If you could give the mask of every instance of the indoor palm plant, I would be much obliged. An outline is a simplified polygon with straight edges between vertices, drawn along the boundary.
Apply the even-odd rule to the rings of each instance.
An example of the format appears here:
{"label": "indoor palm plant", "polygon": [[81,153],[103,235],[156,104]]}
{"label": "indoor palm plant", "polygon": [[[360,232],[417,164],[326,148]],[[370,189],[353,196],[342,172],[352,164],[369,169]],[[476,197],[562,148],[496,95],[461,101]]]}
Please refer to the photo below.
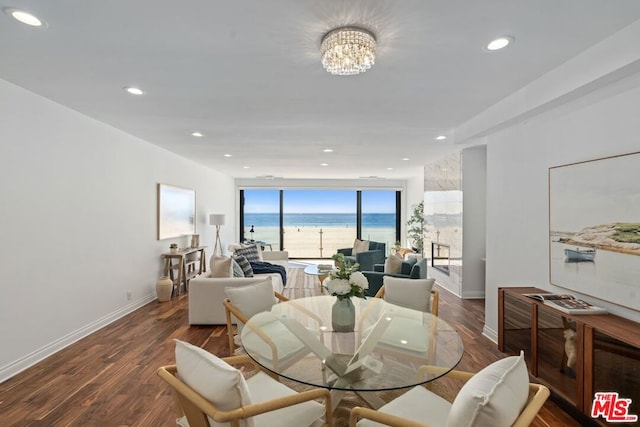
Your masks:
{"label": "indoor palm plant", "polygon": [[413,249],[424,256],[424,241],[425,227],[426,225],[424,217],[424,203],[423,201],[413,207],[413,211],[411,217],[407,222],[408,230],[407,228],[408,237],[413,243]]}

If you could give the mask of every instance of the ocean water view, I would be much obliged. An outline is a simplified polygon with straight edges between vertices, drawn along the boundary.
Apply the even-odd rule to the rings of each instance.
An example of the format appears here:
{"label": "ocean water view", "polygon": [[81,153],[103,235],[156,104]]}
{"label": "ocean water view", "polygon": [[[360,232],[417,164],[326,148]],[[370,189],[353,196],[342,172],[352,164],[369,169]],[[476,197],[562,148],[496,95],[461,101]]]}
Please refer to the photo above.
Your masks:
{"label": "ocean water view", "polygon": [[[288,251],[290,258],[329,258],[340,248],[352,247],[356,234],[356,214],[334,213],[285,213],[283,218],[284,224],[284,239],[282,243],[282,248]],[[246,239],[251,237],[249,231],[253,225],[254,232],[253,239],[268,243],[275,250],[280,249],[279,214],[275,213],[245,213],[244,231]],[[381,213],[362,214],[362,239],[386,243],[388,251],[395,241],[395,214]]]}
{"label": "ocean water view", "polygon": [[[334,213],[285,213],[283,217],[284,227],[355,227],[356,223],[356,214]],[[395,229],[395,221],[396,217],[395,213],[362,213],[363,227],[372,228],[390,228]],[[279,227],[279,213],[245,213],[245,227],[250,227],[252,224],[255,227]]]}

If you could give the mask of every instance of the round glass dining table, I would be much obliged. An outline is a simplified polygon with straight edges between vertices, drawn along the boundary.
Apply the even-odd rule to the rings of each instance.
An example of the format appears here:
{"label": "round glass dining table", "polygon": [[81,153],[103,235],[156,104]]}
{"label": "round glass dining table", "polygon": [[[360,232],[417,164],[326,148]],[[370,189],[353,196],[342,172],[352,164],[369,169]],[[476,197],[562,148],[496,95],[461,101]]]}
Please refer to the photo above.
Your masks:
{"label": "round glass dining table", "polygon": [[333,332],[331,314],[336,297],[326,295],[292,300],[275,304],[269,312],[260,313],[252,317],[242,329],[240,334],[243,347],[247,354],[260,365],[278,375],[299,383],[336,390],[367,392],[400,389],[426,383],[444,375],[458,364],[463,354],[463,343],[457,331],[445,321],[431,314],[394,305],[380,298],[352,298],[355,308],[355,327],[353,332]]}

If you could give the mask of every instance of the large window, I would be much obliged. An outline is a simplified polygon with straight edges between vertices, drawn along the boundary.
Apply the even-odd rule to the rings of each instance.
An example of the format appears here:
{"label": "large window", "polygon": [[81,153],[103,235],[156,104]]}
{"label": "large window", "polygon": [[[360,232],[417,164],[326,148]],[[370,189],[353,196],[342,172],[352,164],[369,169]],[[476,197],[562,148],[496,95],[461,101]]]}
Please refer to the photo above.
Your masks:
{"label": "large window", "polygon": [[370,190],[366,191],[344,190],[241,190],[241,240],[249,240],[253,238],[269,245],[275,250],[279,249],[288,250],[290,258],[329,258],[340,248],[352,247],[355,238],[387,243],[387,250],[399,239],[400,227],[400,192],[391,190]]}
{"label": "large window", "polygon": [[399,232],[396,227],[398,221],[399,201],[399,192],[375,190],[376,191],[361,191],[361,238],[364,240],[370,240],[378,242],[387,242],[387,250],[397,241]]}
{"label": "large window", "polygon": [[243,212],[241,219],[241,235],[242,240],[250,240],[253,236],[253,239],[270,244],[275,251],[280,247],[280,190],[253,190],[241,192],[241,201]]}
{"label": "large window", "polygon": [[284,234],[284,248],[290,251],[290,256],[298,258],[324,258],[335,254],[337,249],[352,246],[357,234],[356,207],[356,192],[348,190],[285,190],[283,194]]}

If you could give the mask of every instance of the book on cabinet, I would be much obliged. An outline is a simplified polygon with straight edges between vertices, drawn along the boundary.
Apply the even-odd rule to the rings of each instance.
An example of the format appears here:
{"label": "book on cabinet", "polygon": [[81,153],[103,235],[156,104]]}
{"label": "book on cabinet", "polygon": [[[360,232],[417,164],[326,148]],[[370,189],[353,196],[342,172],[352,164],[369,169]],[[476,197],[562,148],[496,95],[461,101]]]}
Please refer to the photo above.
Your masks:
{"label": "book on cabinet", "polygon": [[568,314],[601,314],[608,313],[606,309],[596,306],[577,298],[572,295],[568,294],[538,293],[525,293],[523,295],[541,302],[544,304]]}

